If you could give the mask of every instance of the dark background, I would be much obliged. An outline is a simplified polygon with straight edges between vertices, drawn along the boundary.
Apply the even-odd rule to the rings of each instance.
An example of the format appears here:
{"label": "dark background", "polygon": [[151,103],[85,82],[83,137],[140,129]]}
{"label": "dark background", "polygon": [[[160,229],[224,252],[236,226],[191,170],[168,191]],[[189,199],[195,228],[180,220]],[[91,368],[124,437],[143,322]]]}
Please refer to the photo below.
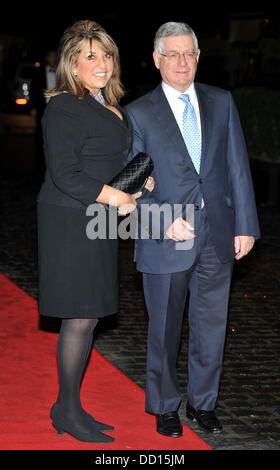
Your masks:
{"label": "dark background", "polygon": [[[71,2],[62,4],[16,3],[2,6],[0,21],[0,78],[11,78],[18,62],[43,62],[47,49],[57,47],[59,39],[66,28],[81,19],[91,19],[99,22],[117,42],[120,50],[124,84],[127,89],[126,102],[144,93],[158,82],[160,77],[152,62],[153,39],[158,26],[167,21],[184,21],[195,29],[202,52],[199,61],[198,80],[231,90],[238,107],[249,153],[261,227],[262,237],[249,255],[235,265],[230,302],[224,369],[217,416],[222,419],[225,433],[213,437],[201,432],[195,423],[186,423],[217,450],[267,450],[280,448],[279,324],[280,230],[279,164],[280,160],[280,25],[277,1],[258,4],[254,2],[209,3],[194,1],[191,5],[187,2],[166,3],[154,2],[102,3],[85,8]],[[2,108],[0,114],[0,271],[33,297],[37,299],[37,276],[36,199],[43,175],[35,171],[38,165],[34,135],[28,114],[15,115]],[[120,313],[101,326],[94,344],[100,353],[141,387],[145,387],[145,366],[147,321],[140,278],[133,263],[133,243],[126,241],[121,244],[120,267]],[[180,385],[185,391],[188,325],[185,321],[178,367]],[[186,422],[183,405],[179,417]],[[5,93],[0,84],[0,102]],[[50,326],[40,323],[40,327],[50,331]]]}
{"label": "dark background", "polygon": [[[152,60],[153,38],[159,26],[166,21],[185,21],[196,31],[202,51],[198,74],[198,78],[229,88],[240,85],[240,81],[236,84],[229,76],[229,72],[222,71],[223,60],[213,60],[213,49],[215,41],[226,42],[236,49],[246,50],[248,54],[247,70],[243,70],[242,84],[248,84],[250,72],[252,81],[252,68],[257,68],[260,41],[265,38],[280,39],[280,19],[277,2],[263,2],[259,8],[256,2],[247,3],[243,2],[228,2],[224,4],[211,2],[201,3],[176,2],[176,7],[171,3],[151,2],[138,2],[113,2],[113,4],[104,1],[100,7],[94,2],[91,7],[83,8],[72,3],[59,7],[33,3],[29,8],[23,3],[5,7],[0,20],[0,35],[17,37],[19,41],[13,43],[6,39],[6,43],[1,52],[2,60],[10,59],[11,66],[21,59],[28,61],[43,61],[47,50],[51,48],[57,48],[60,37],[66,28],[81,19],[91,19],[100,23],[119,45],[122,65],[122,76],[124,84],[129,90],[141,84],[154,84],[158,79],[158,74],[154,69]],[[254,71],[254,83],[260,83],[262,70]],[[252,64],[252,56],[255,60]]]}
{"label": "dark background", "polygon": [[[22,116],[9,115],[11,102],[7,90],[19,63],[43,64],[48,50],[57,48],[63,32],[77,20],[90,19],[99,22],[114,39],[119,47],[122,70],[122,80],[127,93],[120,104],[124,105],[153,88],[160,80],[159,72],[155,68],[152,57],[154,36],[160,25],[168,21],[182,21],[188,23],[196,32],[201,52],[196,80],[231,90],[239,111],[251,162],[258,203],[279,204],[280,123],[280,15],[278,11],[278,2],[214,2],[179,2],[173,3],[129,1],[116,3],[101,2],[85,7],[72,3],[57,4],[27,3],[14,3],[5,6],[0,19],[0,149],[1,155],[0,170],[5,172],[32,171],[37,158],[33,149],[34,140],[31,135],[26,135],[32,123],[27,108],[17,106],[17,113],[26,114]],[[20,145],[22,150],[20,157],[16,151]]]}

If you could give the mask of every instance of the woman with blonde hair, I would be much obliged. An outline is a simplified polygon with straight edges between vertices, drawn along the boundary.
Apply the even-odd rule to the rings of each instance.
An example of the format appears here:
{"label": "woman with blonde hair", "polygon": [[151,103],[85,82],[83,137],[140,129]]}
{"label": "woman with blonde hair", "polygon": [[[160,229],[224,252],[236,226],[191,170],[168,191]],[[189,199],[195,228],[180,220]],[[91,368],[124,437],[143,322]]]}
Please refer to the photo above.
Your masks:
{"label": "woman with blonde hair", "polygon": [[102,432],[114,428],[97,421],[83,409],[80,398],[80,386],[92,343],[93,332],[99,318],[116,313],[118,309],[118,241],[108,237],[89,239],[86,234],[86,226],[89,221],[86,215],[86,208],[93,203],[115,204],[123,215],[129,213],[137,206],[136,200],[140,194],[130,195],[112,187],[107,183],[125,166],[132,140],[131,125],[125,113],[118,103],[124,92],[120,80],[119,54],[116,44],[100,25],[92,21],[84,20],[76,23],[64,32],[60,45],[56,88],[45,94],[51,97],[42,120],[46,166],[45,180],[38,195],[38,250],[39,296],[38,308],[39,314],[62,319],[57,348],[59,383],[58,397],[51,410],[53,425],[59,434],[67,433],[82,441],[104,443],[113,441],[112,437]]}

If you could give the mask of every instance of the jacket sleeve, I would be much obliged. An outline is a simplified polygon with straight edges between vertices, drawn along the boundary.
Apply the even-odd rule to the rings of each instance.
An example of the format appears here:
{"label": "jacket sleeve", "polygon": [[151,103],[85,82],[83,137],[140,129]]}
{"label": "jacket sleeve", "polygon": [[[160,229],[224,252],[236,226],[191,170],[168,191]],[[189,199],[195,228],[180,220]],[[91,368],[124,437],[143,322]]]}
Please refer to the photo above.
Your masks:
{"label": "jacket sleeve", "polygon": [[254,236],[260,238],[260,232],[256,206],[255,199],[254,190],[248,156],[244,138],[237,109],[230,93],[230,100],[229,127],[228,150],[228,165],[229,179],[232,191],[235,214],[235,236],[242,235]]}
{"label": "jacket sleeve", "polygon": [[[166,231],[170,227],[174,220],[174,206],[163,204],[155,198],[154,191],[150,192],[144,188],[142,191],[142,195],[137,202],[139,232],[139,236],[142,238],[150,238],[155,239],[159,242],[164,240]],[[126,110],[131,120],[133,128],[133,143],[131,151],[128,157],[129,162],[138,152],[146,152],[144,139],[137,123],[137,119],[129,106]],[[155,187],[157,183],[155,178]]]}
{"label": "jacket sleeve", "polygon": [[50,101],[45,115],[43,119],[43,129],[46,151],[47,165],[54,183],[60,190],[71,197],[76,199],[87,206],[95,201],[102,189],[104,183],[96,179],[92,178],[84,172],[83,163],[81,156],[81,150],[86,136],[87,128],[86,118],[82,110],[81,104],[77,98],[66,94],[57,96]]}

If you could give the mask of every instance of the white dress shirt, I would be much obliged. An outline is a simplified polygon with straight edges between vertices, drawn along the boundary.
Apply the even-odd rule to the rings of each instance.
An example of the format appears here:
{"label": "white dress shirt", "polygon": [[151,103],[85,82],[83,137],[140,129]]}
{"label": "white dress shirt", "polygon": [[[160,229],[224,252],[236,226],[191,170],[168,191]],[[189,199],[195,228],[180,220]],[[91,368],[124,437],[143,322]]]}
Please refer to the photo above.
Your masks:
{"label": "white dress shirt", "polygon": [[[185,103],[178,98],[182,93],[162,81],[162,87],[166,97],[172,110],[176,120],[182,134],[182,122],[183,114],[185,107]],[[197,97],[195,89],[193,82],[188,89],[183,92],[184,94],[188,94],[190,98],[190,101],[194,108],[198,122],[200,133],[201,136],[201,124],[199,108]]]}
{"label": "white dress shirt", "polygon": [[[50,90],[56,87],[56,76],[55,69],[54,67],[46,66],[45,72],[46,76],[46,90]],[[50,98],[49,97],[45,97],[46,104],[48,102]]]}
{"label": "white dress shirt", "polygon": [[55,88],[56,84],[56,74],[55,69],[54,67],[46,66],[46,89],[49,90]]}

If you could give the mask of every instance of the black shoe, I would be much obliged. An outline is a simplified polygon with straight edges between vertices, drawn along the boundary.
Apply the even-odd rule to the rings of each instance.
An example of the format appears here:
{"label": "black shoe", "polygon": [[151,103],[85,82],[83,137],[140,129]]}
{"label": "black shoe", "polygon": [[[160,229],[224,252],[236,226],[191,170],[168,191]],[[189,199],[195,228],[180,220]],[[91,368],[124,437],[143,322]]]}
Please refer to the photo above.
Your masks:
{"label": "black shoe", "polygon": [[56,413],[52,423],[54,428],[57,430],[58,435],[63,435],[67,433],[78,440],[85,442],[102,443],[109,443],[115,441],[112,437],[104,434],[96,430],[88,433],[84,432],[80,432],[79,430],[75,429],[75,425],[74,425],[65,419],[60,415]]}
{"label": "black shoe", "polygon": [[[90,423],[91,422],[92,423],[97,431],[99,430],[102,431],[110,431],[114,430],[114,427],[109,425],[95,420],[93,416],[92,416],[84,410],[83,411],[83,412],[87,417]],[[50,415],[51,419],[54,419],[55,415],[58,411],[58,403],[55,402],[50,411]]]}
{"label": "black shoe", "polygon": [[213,411],[209,411],[201,410],[200,409],[196,410],[191,406],[189,402],[188,402],[186,406],[186,416],[193,421],[197,421],[198,424],[201,429],[207,432],[218,433],[222,431],[222,426],[219,421],[215,415]]}
{"label": "black shoe", "polygon": [[182,426],[180,422],[179,417],[177,412],[170,412],[160,415],[156,415],[156,431],[161,434],[165,436],[172,437],[181,437],[183,434]]}

